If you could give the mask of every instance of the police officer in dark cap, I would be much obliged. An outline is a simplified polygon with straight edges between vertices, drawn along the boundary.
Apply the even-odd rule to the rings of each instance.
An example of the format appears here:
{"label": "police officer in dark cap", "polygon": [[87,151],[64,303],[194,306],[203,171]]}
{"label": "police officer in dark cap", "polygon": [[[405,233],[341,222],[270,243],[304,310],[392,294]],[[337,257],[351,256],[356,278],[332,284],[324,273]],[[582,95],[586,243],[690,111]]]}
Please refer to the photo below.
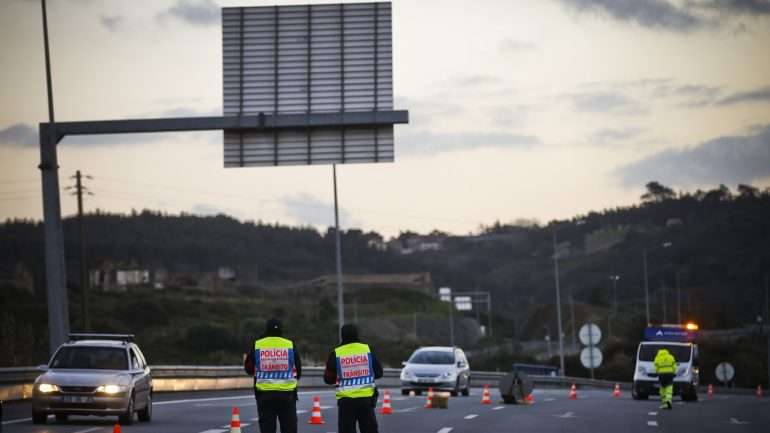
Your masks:
{"label": "police officer in dark cap", "polygon": [[275,433],[278,421],[281,433],[297,433],[297,423],[296,405],[297,397],[297,383],[301,376],[301,360],[298,350],[292,341],[283,337],[281,322],[274,318],[267,321],[264,334],[254,341],[247,352],[244,361],[244,368],[246,372],[254,377],[255,395],[261,433]]}

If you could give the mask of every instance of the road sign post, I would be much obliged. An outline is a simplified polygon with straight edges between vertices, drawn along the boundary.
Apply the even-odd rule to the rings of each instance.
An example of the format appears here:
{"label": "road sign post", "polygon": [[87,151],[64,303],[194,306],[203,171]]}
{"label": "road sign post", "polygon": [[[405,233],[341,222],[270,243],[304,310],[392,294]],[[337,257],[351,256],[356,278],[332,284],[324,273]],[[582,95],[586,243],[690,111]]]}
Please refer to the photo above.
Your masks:
{"label": "road sign post", "polygon": [[582,365],[590,370],[590,374],[592,379],[594,378],[594,369],[599,367],[603,360],[601,351],[594,346],[600,342],[602,336],[600,328],[595,323],[587,323],[581,327],[579,334],[580,342],[587,346],[587,347],[582,350],[580,358]]}

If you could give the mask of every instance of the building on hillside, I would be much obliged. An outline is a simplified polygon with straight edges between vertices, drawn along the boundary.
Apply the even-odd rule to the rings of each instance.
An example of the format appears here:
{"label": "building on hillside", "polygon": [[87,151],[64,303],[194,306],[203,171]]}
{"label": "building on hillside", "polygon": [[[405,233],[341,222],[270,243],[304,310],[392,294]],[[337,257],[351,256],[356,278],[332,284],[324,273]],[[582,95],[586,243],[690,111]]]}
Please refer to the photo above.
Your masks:
{"label": "building on hillside", "polygon": [[[432,294],[434,290],[430,272],[425,272],[421,273],[397,274],[347,274],[343,275],[343,283],[345,290],[354,292],[359,290],[380,289],[406,289],[428,294]],[[321,286],[325,288],[335,288],[337,280],[335,275],[325,275],[304,285],[316,287]]]}

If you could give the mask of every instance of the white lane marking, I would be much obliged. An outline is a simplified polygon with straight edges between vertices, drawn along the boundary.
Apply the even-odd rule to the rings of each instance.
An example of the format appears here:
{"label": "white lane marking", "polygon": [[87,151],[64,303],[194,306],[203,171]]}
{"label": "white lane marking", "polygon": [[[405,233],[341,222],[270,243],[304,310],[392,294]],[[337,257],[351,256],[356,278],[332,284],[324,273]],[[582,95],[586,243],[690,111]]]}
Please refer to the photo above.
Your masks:
{"label": "white lane marking", "polygon": [[105,428],[106,427],[96,427],[88,429],[87,429],[74,432],[75,433],[87,433],[91,432]]}
{"label": "white lane marking", "polygon": [[[253,395],[245,395],[241,396],[217,397],[208,398],[190,399],[173,400],[165,401],[154,401],[152,405],[156,406],[174,404],[193,403],[213,401],[221,401],[243,399],[254,399]],[[332,390],[327,391],[308,391],[298,392],[299,395],[313,395],[330,394],[337,391]]]}
{"label": "white lane marking", "polygon": [[554,415],[555,417],[566,418],[575,418],[574,412],[567,412],[561,415]]}
{"label": "white lane marking", "polygon": [[257,417],[253,417],[255,418],[251,418],[250,421],[255,422],[256,422],[260,419]]}
{"label": "white lane marking", "polygon": [[477,417],[479,415],[477,414],[471,414],[467,415],[463,418],[469,420]]}
{"label": "white lane marking", "polygon": [[[244,428],[252,424],[248,423],[240,423],[241,428]],[[220,428],[228,429],[232,426],[229,424],[226,425],[224,425]]]}
{"label": "white lane marking", "polygon": [[497,406],[492,409],[493,410],[501,410],[505,408],[505,406]]}
{"label": "white lane marking", "polygon": [[658,425],[657,421],[647,421],[647,425],[653,427],[657,427]]}
{"label": "white lane marking", "polygon": [[451,427],[444,427],[437,431],[439,432],[436,433],[449,433],[454,429]]}
{"label": "white lane marking", "polygon": [[322,405],[321,407],[320,405],[320,409],[327,410],[332,408],[333,406]]}
{"label": "white lane marking", "polygon": [[547,398],[543,400],[545,401],[543,402],[548,402],[555,401],[555,399],[553,398]]}
{"label": "white lane marking", "polygon": [[201,433],[223,433],[227,431],[226,429],[210,429],[200,432]]}
{"label": "white lane marking", "polygon": [[741,425],[744,424],[748,424],[751,422],[745,421],[739,421],[738,419],[734,418],[730,418],[730,419],[729,423],[733,424],[737,424]]}
{"label": "white lane marking", "polygon": [[7,425],[20,423],[27,422],[32,420],[32,418],[23,418],[21,419],[17,419],[13,420],[5,421],[2,422],[2,425]]}
{"label": "white lane marking", "polygon": [[401,401],[409,399],[409,397],[395,397],[390,399],[393,401]]}
{"label": "white lane marking", "polygon": [[303,414],[308,412],[308,410],[302,409],[297,409],[296,412],[298,414]]}
{"label": "white lane marking", "polygon": [[656,416],[657,414],[657,412],[648,412],[648,415],[651,416]]}
{"label": "white lane marking", "polygon": [[420,408],[420,406],[413,406],[415,407],[411,407],[402,409],[396,409],[392,412],[397,413],[411,412],[416,410]]}

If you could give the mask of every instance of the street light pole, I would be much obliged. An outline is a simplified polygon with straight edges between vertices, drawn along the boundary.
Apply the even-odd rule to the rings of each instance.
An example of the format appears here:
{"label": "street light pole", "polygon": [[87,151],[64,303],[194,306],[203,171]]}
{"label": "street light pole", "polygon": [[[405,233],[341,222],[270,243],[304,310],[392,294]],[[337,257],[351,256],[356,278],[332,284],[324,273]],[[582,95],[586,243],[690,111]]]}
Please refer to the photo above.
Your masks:
{"label": "street light pole", "polygon": [[645,300],[646,322],[648,327],[650,324],[650,313],[649,296],[648,273],[648,269],[647,258],[648,250],[644,248],[643,255],[644,281],[645,296]]}
{"label": "street light pole", "polygon": [[556,229],[553,229],[552,235],[554,258],[555,287],[556,293],[557,328],[557,337],[559,345],[559,354],[561,375],[565,377],[565,365],[563,345],[562,330],[561,305],[560,294],[559,269],[558,264],[557,244],[556,239]]}

